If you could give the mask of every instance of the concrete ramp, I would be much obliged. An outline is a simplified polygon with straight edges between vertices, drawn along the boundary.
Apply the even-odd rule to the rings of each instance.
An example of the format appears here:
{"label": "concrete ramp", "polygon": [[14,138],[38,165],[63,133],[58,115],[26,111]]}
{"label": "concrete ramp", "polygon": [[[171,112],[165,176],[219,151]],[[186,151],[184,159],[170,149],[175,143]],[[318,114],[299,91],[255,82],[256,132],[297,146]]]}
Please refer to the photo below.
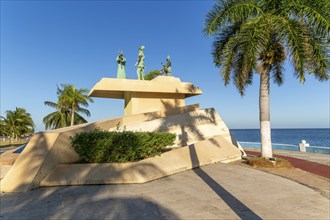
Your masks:
{"label": "concrete ramp", "polygon": [[62,164],[57,166],[55,170],[41,181],[41,186],[79,185],[94,184],[117,184],[140,183],[144,183],[183,171],[208,164],[211,164],[219,162],[230,162],[241,158],[241,151],[221,136],[217,136],[191,145],[174,149],[159,156],[132,163],[118,163],[96,164]]}

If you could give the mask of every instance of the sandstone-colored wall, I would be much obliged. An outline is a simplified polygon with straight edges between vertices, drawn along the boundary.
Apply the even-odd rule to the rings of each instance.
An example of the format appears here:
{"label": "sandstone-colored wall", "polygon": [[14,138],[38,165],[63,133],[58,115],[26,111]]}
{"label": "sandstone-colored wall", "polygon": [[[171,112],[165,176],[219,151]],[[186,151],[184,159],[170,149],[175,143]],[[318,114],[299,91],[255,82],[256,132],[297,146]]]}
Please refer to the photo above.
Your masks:
{"label": "sandstone-colored wall", "polygon": [[[40,186],[40,182],[51,182],[50,173],[54,170],[59,169],[67,164],[78,162],[79,157],[71,146],[70,138],[79,132],[92,130],[96,128],[104,130],[113,130],[119,124],[127,129],[140,130],[161,130],[176,133],[178,136],[177,142],[178,146],[184,146],[194,143],[197,148],[189,146],[192,153],[196,151],[201,165],[221,161],[230,160],[234,158],[238,159],[242,153],[233,143],[228,128],[217,113],[212,109],[200,110],[198,105],[191,105],[178,108],[167,108],[166,110],[133,115],[74,126],[35,134],[6,175],[1,181],[1,191],[6,192],[23,192]],[[153,166],[162,171],[163,175],[157,174],[156,176],[145,174],[145,181],[149,181],[148,178],[158,178],[164,175],[168,175],[174,172],[184,169],[169,165],[166,161],[179,161],[181,156],[185,162],[183,167],[190,168],[188,158],[188,153],[182,153],[186,147],[181,150],[177,151],[173,151],[167,159],[155,160]],[[75,165],[78,170],[72,170],[66,175],[79,178],[82,173],[88,173],[91,169],[91,175],[98,175],[97,173],[103,172],[107,167],[111,170],[107,165],[96,166],[99,170],[95,170],[88,168],[84,171]],[[146,167],[150,165],[142,166],[145,161],[142,163],[138,162],[135,169],[142,173],[147,173]],[[197,142],[211,137],[219,136],[216,143],[211,139],[208,141]],[[121,170],[123,179],[127,179],[127,171]],[[79,179],[65,180],[79,185]],[[50,181],[43,180],[46,176]],[[210,147],[204,149],[202,145]],[[115,166],[114,170],[120,171]],[[118,165],[125,168],[126,165]],[[135,167],[134,162],[131,166]],[[175,152],[176,156],[171,154]],[[210,161],[205,163],[201,161]],[[86,183],[90,177],[88,176]],[[166,168],[166,163],[169,169]]]}
{"label": "sandstone-colored wall", "polygon": [[[175,144],[179,147],[188,145],[196,142],[202,140],[212,137],[220,135],[226,139],[227,141],[232,142],[232,138],[227,126],[216,111],[212,108],[208,109],[204,109],[187,112],[180,114],[173,114],[166,117],[153,117],[153,114],[150,114],[150,120],[146,120],[142,122],[132,123],[125,124],[125,130],[138,131],[140,130],[145,131],[165,131],[177,134],[177,137]],[[112,128],[109,130],[114,130],[117,128]]]}
{"label": "sandstone-colored wall", "polygon": [[[13,153],[21,147],[16,147],[16,148],[6,151],[0,154],[0,163],[1,167],[3,165],[13,165],[16,160],[17,159],[19,155],[18,153]],[[2,173],[1,175],[3,175]]]}
{"label": "sandstone-colored wall", "polygon": [[178,93],[179,94],[171,93],[156,93],[134,92],[125,92],[125,115],[139,114],[141,113],[157,111],[162,110],[166,110],[169,108],[176,108],[185,106],[185,95]]}
{"label": "sandstone-colored wall", "polygon": [[139,183],[143,183],[176,173],[208,164],[220,162],[229,162],[240,159],[241,155],[241,151],[221,136],[216,137],[201,141],[192,145],[174,149],[159,156],[132,163],[119,163],[97,164],[63,164],[58,166],[52,173],[42,180],[41,185],[46,186],[73,185],[98,184],[116,184]]}
{"label": "sandstone-colored wall", "polygon": [[115,127],[119,124],[125,125],[125,124],[141,122],[153,118],[164,117],[167,115],[182,113],[189,111],[193,111],[199,108],[197,104],[191,106],[187,106],[166,112],[162,111],[141,114],[118,118],[109,119],[97,122],[88,123],[44,132],[40,132],[34,135],[27,145],[22,153],[18,157],[13,165],[6,175],[1,181],[1,191],[6,192],[23,192],[39,186],[41,180],[46,176],[60,164],[69,163],[73,163],[79,160],[79,157],[71,147],[70,138],[79,132],[92,130],[96,128],[107,130]]}

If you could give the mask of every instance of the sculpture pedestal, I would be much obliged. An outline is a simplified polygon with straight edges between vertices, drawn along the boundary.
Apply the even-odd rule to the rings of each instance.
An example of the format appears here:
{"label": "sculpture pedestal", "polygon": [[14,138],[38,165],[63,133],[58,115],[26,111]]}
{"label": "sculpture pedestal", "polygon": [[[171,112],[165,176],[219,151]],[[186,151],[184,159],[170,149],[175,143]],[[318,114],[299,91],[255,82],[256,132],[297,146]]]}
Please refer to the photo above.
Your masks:
{"label": "sculpture pedestal", "polygon": [[155,93],[135,92],[125,92],[124,94],[125,104],[124,115],[129,115],[142,113],[155,111],[165,109],[171,109],[185,106],[185,96],[182,94],[169,94]]}
{"label": "sculpture pedestal", "polygon": [[167,110],[185,106],[185,99],[189,97],[202,94],[202,91],[191,83],[181,82],[180,79],[172,76],[159,76],[154,79],[149,81],[145,80],[118,79],[112,78],[103,78],[90,90],[89,96],[94,97],[109,98],[124,99],[125,103],[124,116],[129,115],[149,112],[163,110]]}

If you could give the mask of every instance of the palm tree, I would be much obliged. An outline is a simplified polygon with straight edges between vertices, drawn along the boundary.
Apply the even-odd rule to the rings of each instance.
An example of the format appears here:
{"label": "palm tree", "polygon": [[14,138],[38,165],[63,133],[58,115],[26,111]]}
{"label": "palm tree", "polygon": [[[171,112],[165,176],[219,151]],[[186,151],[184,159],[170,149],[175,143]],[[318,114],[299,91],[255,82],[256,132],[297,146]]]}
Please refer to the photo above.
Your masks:
{"label": "palm tree", "polygon": [[245,88],[252,83],[253,73],[260,74],[259,106],[260,116],[261,146],[262,156],[268,158],[272,157],[269,96],[270,88],[270,79],[279,86],[284,82],[284,73],[283,64],[288,57],[294,68],[294,73],[301,83],[304,83],[306,73],[311,74],[320,81],[329,80],[329,54],[330,4],[329,0],[219,0],[206,16],[204,34],[215,37],[212,54],[216,66],[221,67],[221,73],[226,86],[233,79],[234,83],[241,95],[244,95]]}
{"label": "palm tree", "polygon": [[48,101],[45,101],[44,104],[51,107],[56,108],[56,111],[51,113],[44,117],[43,121],[46,129],[54,129],[64,127],[71,125],[84,123],[88,122],[79,114],[79,112],[84,114],[90,117],[90,112],[86,109],[79,105],[88,106],[88,101],[93,102],[93,99],[87,96],[88,90],[84,88],[77,90],[74,85],[61,84],[61,88],[57,87],[58,102],[56,103]]}
{"label": "palm tree", "polygon": [[11,144],[13,140],[18,138],[18,136],[34,132],[34,126],[35,126],[30,114],[23,108],[17,108],[13,111],[10,110],[6,111],[6,117],[1,116],[1,132],[6,135],[8,135],[11,137],[10,140]]}
{"label": "palm tree", "polygon": [[66,106],[67,106],[71,113],[71,122],[70,126],[74,125],[76,111],[88,115],[86,116],[90,116],[90,112],[86,109],[80,107],[80,105],[87,107],[89,106],[88,101],[93,102],[93,99],[87,95],[89,91],[85,88],[80,89],[76,89],[74,85],[66,84],[62,84],[60,85],[64,88],[62,89],[58,88],[59,100],[59,104]]}

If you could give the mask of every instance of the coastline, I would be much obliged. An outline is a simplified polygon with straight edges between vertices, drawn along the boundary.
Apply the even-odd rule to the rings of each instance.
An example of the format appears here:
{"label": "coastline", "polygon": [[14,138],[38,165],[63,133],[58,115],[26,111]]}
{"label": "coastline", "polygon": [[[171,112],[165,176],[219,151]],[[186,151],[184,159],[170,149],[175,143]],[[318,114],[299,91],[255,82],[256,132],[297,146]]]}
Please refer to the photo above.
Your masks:
{"label": "coastline", "polygon": [[[306,140],[306,141],[311,147],[306,151],[310,150],[312,153],[315,148],[321,148],[319,153],[326,153],[330,154],[330,128],[287,128],[283,129],[272,129],[271,137],[272,143],[275,148],[287,150],[298,150],[300,144],[302,140]],[[247,143],[246,145],[247,147],[255,145],[256,146],[260,146],[260,129],[229,129],[235,138],[238,142]]]}

